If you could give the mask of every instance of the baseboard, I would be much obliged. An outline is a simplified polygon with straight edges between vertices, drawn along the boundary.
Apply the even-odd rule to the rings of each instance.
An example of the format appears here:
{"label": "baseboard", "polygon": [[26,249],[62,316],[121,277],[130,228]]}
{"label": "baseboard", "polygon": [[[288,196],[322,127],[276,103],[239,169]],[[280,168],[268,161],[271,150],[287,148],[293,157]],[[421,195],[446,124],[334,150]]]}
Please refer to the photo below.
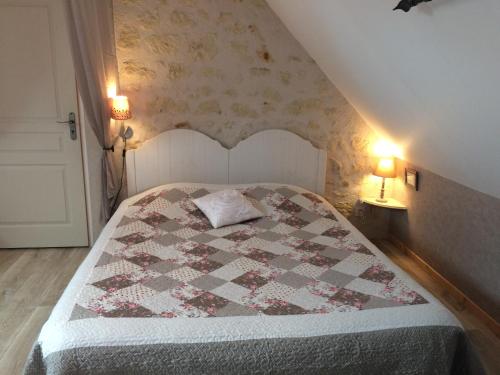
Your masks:
{"label": "baseboard", "polygon": [[453,296],[456,300],[460,301],[461,305],[479,320],[485,324],[497,337],[500,337],[500,324],[491,316],[473,301],[454,285],[444,277],[411,249],[398,239],[393,236],[390,236],[389,240],[400,250],[422,266],[427,272],[440,281],[449,294]]}

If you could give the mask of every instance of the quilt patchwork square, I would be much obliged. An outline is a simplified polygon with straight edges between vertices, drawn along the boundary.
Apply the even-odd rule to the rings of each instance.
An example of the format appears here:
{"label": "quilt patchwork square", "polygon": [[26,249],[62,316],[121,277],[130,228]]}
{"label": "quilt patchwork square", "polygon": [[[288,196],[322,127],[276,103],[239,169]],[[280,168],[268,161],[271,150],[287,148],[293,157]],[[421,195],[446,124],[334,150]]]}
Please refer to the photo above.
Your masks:
{"label": "quilt patchwork square", "polygon": [[305,314],[309,312],[301,307],[285,301],[278,300],[272,304],[264,310],[263,309],[264,314],[269,315],[294,315]]}
{"label": "quilt patchwork square", "polygon": [[233,282],[226,282],[226,283],[211,290],[211,292],[222,297],[239,304],[243,304],[244,297],[248,297],[250,294],[250,290],[243,286],[237,284]]}
{"label": "quilt patchwork square", "polygon": [[208,256],[208,259],[222,264],[224,265],[229,263],[239,258],[241,256],[240,255],[233,253],[228,252],[221,250],[218,251]]}
{"label": "quilt patchwork square", "polygon": [[261,276],[258,272],[254,271],[250,271],[232,280],[232,282],[241,286],[245,287],[249,289],[254,290],[266,284],[268,281],[267,279]]}
{"label": "quilt patchwork square", "polygon": [[145,253],[141,253],[139,254],[129,258],[126,260],[137,265],[141,267],[146,267],[153,264],[158,262],[162,260],[158,257]]}
{"label": "quilt patchwork square", "polygon": [[307,277],[294,272],[286,272],[278,277],[276,280],[277,281],[297,289],[301,288],[314,280],[313,278]]}
{"label": "quilt patchwork square", "polygon": [[130,279],[127,275],[117,275],[110,277],[94,283],[93,285],[108,292],[113,292],[119,289],[127,287],[136,283]]}
{"label": "quilt patchwork square", "polygon": [[186,302],[188,304],[206,312],[211,316],[215,316],[217,310],[221,308],[226,306],[229,302],[228,300],[222,297],[213,294],[209,292],[206,292]]}
{"label": "quilt patchwork square", "polygon": [[182,284],[179,280],[177,280],[164,275],[161,276],[157,277],[149,280],[145,282],[144,283],[145,286],[151,289],[161,292],[165,290],[172,289]]}
{"label": "quilt patchwork square", "polygon": [[212,260],[207,259],[203,259],[198,261],[190,263],[189,264],[190,267],[203,273],[207,274],[223,266],[223,264],[217,262]]}
{"label": "quilt patchwork square", "polygon": [[223,279],[218,278],[208,274],[209,275],[204,275],[196,279],[190,281],[190,284],[200,289],[207,291],[209,291],[227,283],[227,281]]}

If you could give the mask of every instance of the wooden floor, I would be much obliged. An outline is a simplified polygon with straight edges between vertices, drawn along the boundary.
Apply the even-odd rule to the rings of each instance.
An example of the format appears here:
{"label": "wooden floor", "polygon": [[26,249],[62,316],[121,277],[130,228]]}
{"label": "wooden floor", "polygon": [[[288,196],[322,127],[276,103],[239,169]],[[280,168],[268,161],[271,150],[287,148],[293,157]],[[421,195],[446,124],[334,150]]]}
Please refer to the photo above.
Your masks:
{"label": "wooden floor", "polygon": [[[49,315],[54,305],[78,266],[88,253],[88,248],[42,249],[0,250],[0,374],[13,375],[20,373],[27,355],[41,327]],[[440,300],[461,320],[482,359],[489,374],[500,374],[500,340],[488,328],[448,294],[441,283],[426,272],[418,264],[386,240],[376,243],[391,259]]]}
{"label": "wooden floor", "polygon": [[27,355],[41,327],[48,317],[53,307],[78,267],[88,252],[88,248],[62,248],[58,249],[30,249],[0,250],[0,375],[13,375],[21,373]]}

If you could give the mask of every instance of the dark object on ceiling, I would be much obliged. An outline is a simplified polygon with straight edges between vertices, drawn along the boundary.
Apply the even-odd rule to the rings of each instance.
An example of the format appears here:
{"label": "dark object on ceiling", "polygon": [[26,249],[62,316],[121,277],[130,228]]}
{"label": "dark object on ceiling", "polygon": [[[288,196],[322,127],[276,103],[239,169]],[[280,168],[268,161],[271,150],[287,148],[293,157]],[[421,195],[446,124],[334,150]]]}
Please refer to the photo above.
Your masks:
{"label": "dark object on ceiling", "polygon": [[398,4],[393,10],[395,10],[399,9],[405,11],[403,12],[408,12],[411,8],[419,4],[419,3],[433,1],[431,0],[401,0]]}

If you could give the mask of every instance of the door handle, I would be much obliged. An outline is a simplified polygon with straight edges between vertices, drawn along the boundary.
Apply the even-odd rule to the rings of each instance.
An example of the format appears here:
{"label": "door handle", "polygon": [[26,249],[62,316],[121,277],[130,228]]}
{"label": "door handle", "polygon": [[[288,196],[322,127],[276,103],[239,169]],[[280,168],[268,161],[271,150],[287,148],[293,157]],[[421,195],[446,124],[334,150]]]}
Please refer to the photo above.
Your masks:
{"label": "door handle", "polygon": [[70,112],[68,115],[68,121],[57,121],[57,123],[64,124],[68,124],[70,129],[70,137],[72,140],[76,140],[77,139],[76,124],[76,117],[74,112]]}

